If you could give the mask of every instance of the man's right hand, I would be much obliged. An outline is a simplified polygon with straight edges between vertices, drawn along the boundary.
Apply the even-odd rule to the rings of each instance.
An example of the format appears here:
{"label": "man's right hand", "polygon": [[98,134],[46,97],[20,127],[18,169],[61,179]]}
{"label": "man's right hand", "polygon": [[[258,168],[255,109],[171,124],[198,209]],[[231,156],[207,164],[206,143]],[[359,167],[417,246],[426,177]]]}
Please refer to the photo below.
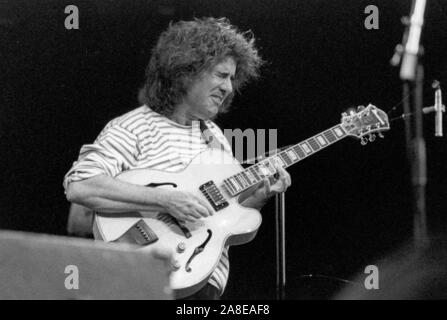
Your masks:
{"label": "man's right hand", "polygon": [[198,219],[204,217],[208,217],[209,215],[213,215],[213,211],[212,207],[208,203],[197,196],[190,192],[184,191],[170,190],[165,193],[162,205],[168,213],[174,217],[181,222],[194,222]]}

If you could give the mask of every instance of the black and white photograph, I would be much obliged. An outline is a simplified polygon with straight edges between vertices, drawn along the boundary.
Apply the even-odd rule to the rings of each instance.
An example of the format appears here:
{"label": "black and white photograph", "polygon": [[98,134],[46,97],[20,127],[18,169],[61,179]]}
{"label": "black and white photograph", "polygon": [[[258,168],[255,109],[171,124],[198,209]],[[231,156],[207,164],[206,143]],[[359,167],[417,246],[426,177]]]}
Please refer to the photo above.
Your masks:
{"label": "black and white photograph", "polygon": [[173,300],[168,313],[179,316],[274,316],[284,300],[447,300],[447,148],[444,124],[447,81],[447,2],[443,0],[238,0],[0,0],[0,148],[1,152],[0,227],[0,300]]}

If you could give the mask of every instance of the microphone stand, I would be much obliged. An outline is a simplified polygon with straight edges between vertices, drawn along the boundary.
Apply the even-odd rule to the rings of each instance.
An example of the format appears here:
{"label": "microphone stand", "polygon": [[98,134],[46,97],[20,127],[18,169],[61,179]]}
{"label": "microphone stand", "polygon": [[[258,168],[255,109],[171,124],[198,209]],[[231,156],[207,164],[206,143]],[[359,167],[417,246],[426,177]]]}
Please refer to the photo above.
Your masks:
{"label": "microphone stand", "polygon": [[[285,289],[286,287],[286,264],[285,235],[285,192],[275,195],[275,206],[276,250],[276,300],[284,300],[286,295]],[[275,154],[281,151],[290,147],[292,145],[290,145],[271,151],[270,151],[263,155],[255,158],[244,161],[242,164],[252,163],[263,159],[272,154]]]}
{"label": "microphone stand", "polygon": [[[409,118],[405,118],[405,132],[408,158],[410,162],[411,172],[411,181],[413,189],[413,230],[414,244],[416,248],[421,248],[428,245],[428,236],[426,218],[425,193],[425,188],[427,181],[426,170],[426,148],[423,136],[422,110],[423,108],[423,84],[424,78],[423,67],[420,61],[423,51],[420,41],[424,15],[426,0],[413,0],[411,19],[406,23],[407,27],[403,39],[403,44],[396,46],[396,52],[390,64],[397,66],[401,61],[400,77],[403,82],[404,109],[404,113],[413,113],[415,117]],[[409,94],[411,86],[414,86],[414,93],[410,100]],[[409,109],[412,101],[413,112]]]}
{"label": "microphone stand", "polygon": [[285,238],[285,192],[275,195],[276,231],[276,267],[277,271],[276,284],[276,300],[285,300],[286,274],[286,261]]}

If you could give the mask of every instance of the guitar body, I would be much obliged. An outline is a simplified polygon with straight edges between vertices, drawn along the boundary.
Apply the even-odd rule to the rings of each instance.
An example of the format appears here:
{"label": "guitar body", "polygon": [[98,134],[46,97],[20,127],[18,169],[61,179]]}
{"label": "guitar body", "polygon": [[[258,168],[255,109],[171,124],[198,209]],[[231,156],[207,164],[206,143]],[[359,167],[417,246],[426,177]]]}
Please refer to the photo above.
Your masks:
{"label": "guitar body", "polygon": [[[171,287],[179,298],[192,294],[204,286],[218,264],[225,246],[247,243],[254,238],[261,223],[261,214],[256,210],[239,205],[239,195],[260,183],[263,179],[277,173],[274,164],[279,164],[285,168],[302,160],[336,142],[348,136],[361,139],[362,145],[374,141],[376,132],[382,137],[381,132],[390,129],[387,113],[370,104],[366,107],[360,106],[357,112],[351,110],[349,114],[343,112],[341,123],[293,146],[287,148],[276,155],[265,159],[245,170],[240,165],[232,156],[218,149],[209,149],[198,154],[183,171],[175,173],[146,169],[129,170],[116,177],[121,180],[139,185],[162,188],[176,188],[180,190],[189,191],[213,205],[215,209],[214,215],[182,226],[167,213],[153,212],[138,212],[118,214],[97,213],[95,217],[97,236],[106,241],[114,241],[132,231],[143,234],[150,245],[143,246],[142,250],[160,249],[172,251],[174,263],[174,270],[171,274]],[[150,237],[140,229],[148,226]]]}
{"label": "guitar body", "polygon": [[[154,212],[136,212],[107,214],[98,212],[95,217],[96,226],[100,236],[105,241],[115,241],[139,221],[143,219],[158,239],[154,242],[140,249],[147,250],[159,249],[171,251],[178,268],[170,274],[171,287],[175,293],[176,297],[181,298],[192,294],[205,285],[218,264],[225,246],[243,244],[253,240],[262,221],[260,213],[256,210],[239,205],[239,196],[231,197],[219,188],[228,204],[225,208],[214,211],[214,215],[200,219],[193,223],[187,222],[183,225],[190,234],[185,234],[185,229],[180,227],[176,220],[166,213]],[[183,171],[174,173],[148,169],[138,169],[126,171],[116,177],[120,180],[139,185],[157,184],[156,188],[175,188],[179,190],[188,191],[207,201],[207,199],[198,188],[211,180],[219,187],[224,179],[241,171],[241,166],[236,160],[226,153],[218,149],[209,149],[197,155]],[[194,254],[196,248],[205,244],[202,252]],[[184,251],[178,249],[179,244],[184,247]]]}

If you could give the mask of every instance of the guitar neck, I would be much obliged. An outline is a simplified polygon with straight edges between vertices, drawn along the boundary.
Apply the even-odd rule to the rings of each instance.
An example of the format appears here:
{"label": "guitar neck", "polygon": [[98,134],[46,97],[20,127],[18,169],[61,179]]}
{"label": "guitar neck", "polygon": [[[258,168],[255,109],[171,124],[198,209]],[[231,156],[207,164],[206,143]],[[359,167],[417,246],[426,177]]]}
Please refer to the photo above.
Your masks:
{"label": "guitar neck", "polygon": [[265,178],[273,175],[277,172],[274,166],[275,162],[279,163],[282,167],[286,168],[316,153],[338,141],[339,141],[347,136],[346,132],[340,124],[339,124],[292,146],[272,156],[267,158],[252,166],[224,180],[224,186],[231,196],[235,196],[241,193],[260,182]]}

